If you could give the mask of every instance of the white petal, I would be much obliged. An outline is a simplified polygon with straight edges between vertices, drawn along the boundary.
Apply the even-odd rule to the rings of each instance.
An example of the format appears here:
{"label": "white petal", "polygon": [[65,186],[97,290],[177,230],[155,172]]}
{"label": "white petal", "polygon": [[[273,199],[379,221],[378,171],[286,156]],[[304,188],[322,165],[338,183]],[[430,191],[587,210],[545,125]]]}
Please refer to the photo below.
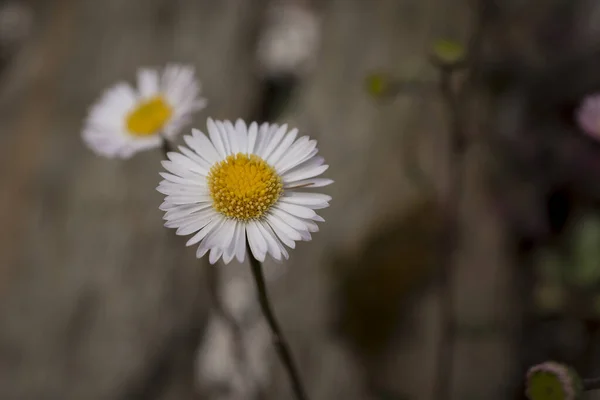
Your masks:
{"label": "white petal", "polygon": [[209,195],[209,191],[204,187],[195,186],[189,185],[183,185],[171,183],[165,183],[167,184],[162,184],[157,187],[156,190],[161,193],[168,196],[173,195],[185,195],[204,196]]}
{"label": "white petal", "polygon": [[168,211],[164,215],[163,219],[168,220],[177,219],[182,217],[186,215],[190,215],[196,212],[200,211],[209,207],[211,207],[211,203],[205,203],[198,205],[194,204],[192,205],[183,205]]}
{"label": "white petal", "polygon": [[210,138],[215,148],[221,159],[225,159],[228,155],[226,151],[224,143],[219,130],[212,118],[208,118],[207,122],[207,126]]}
{"label": "white petal", "polygon": [[252,122],[249,128],[248,133],[247,153],[249,154],[253,154],[258,132],[258,125],[256,122]]}
{"label": "white petal", "polygon": [[[237,252],[237,248],[239,241],[240,234],[246,230],[243,223],[234,220],[235,227],[232,241],[224,252],[223,256],[223,260],[226,265],[233,259]],[[245,243],[242,244],[245,246]]]}
{"label": "white petal", "polygon": [[308,229],[308,232],[314,233],[315,232],[319,232],[319,228],[317,224],[314,222],[310,220],[302,220],[306,225]]}
{"label": "white petal", "polygon": [[310,232],[306,231],[300,231],[299,233],[301,234],[303,242],[304,241],[310,241],[312,238]]}
{"label": "white petal", "polygon": [[[274,221],[271,215],[266,218],[267,222],[277,236],[279,240],[292,249],[295,248],[295,242],[290,236],[286,234],[284,230],[279,227],[279,223],[285,226],[285,229],[289,229],[293,231],[293,232],[297,234],[292,228],[288,225],[281,221],[280,222]],[[297,236],[299,241],[302,238],[299,234]]]}
{"label": "white petal", "polygon": [[201,240],[221,223],[222,223],[224,219],[221,215],[217,215],[215,218],[197,233],[187,241],[186,246],[190,246],[200,242]]}
{"label": "white petal", "polygon": [[284,124],[278,129],[270,139],[267,144],[261,152],[262,153],[257,155],[266,160],[280,143],[287,130],[287,124]]}
{"label": "white petal", "polygon": [[262,262],[264,261],[267,250],[267,244],[261,233],[256,226],[256,222],[252,221],[247,223],[246,228],[248,242],[252,253],[255,259]]}
{"label": "white petal", "polygon": [[258,131],[256,143],[254,147],[254,151],[253,153],[260,156],[270,141],[270,139],[275,132],[276,132],[279,127],[276,123],[271,125],[267,123],[262,123]]}
{"label": "white petal", "polygon": [[213,145],[206,135],[200,131],[196,129],[192,129],[192,136],[188,135],[184,136],[184,140],[189,147],[193,150],[200,156],[206,160],[211,165],[221,160],[221,158]]}
{"label": "white petal", "polygon": [[[269,223],[266,220],[264,221],[259,222],[259,224],[266,232],[269,236],[274,242],[277,246],[279,251],[283,257],[283,258],[288,259],[289,255],[278,235],[274,232]],[[274,256],[278,261],[281,259],[278,259]]]}
{"label": "white petal", "polygon": [[229,140],[231,154],[236,154],[240,152],[240,147],[239,143],[238,134],[235,127],[232,123],[231,121],[225,121],[224,123],[228,137],[228,142]]}
{"label": "white petal", "polygon": [[168,171],[177,176],[194,180],[195,179],[202,179],[203,176],[178,164],[171,161],[162,161],[161,163],[164,168]]}
{"label": "white petal", "polygon": [[237,152],[247,153],[248,141],[248,130],[246,124],[242,119],[237,119],[235,127],[236,133],[236,137],[238,144],[239,148],[238,148]]}
{"label": "white petal", "polygon": [[222,259],[224,264],[228,264],[233,260],[235,253],[228,253],[228,250],[225,250],[223,253]]}
{"label": "white petal", "polygon": [[200,259],[200,258],[204,257],[204,255],[211,249],[209,248],[203,248],[199,246],[196,251],[196,258]]}
{"label": "white petal", "polygon": [[[186,213],[180,212],[177,214],[169,214],[168,219],[166,216],[162,218],[165,219],[165,226],[172,228],[176,228],[184,225],[198,218],[202,218],[209,213],[214,213],[215,211],[210,207],[204,207],[204,205],[200,205],[205,208],[198,210],[193,211],[195,212],[190,212],[186,210]],[[176,211],[179,209],[175,208],[170,211]]]}
{"label": "white petal", "polygon": [[207,184],[205,183],[205,179],[201,177],[195,181],[188,178],[180,178],[185,182],[176,182],[170,181],[166,179],[160,182],[158,188],[170,190],[175,193],[179,193],[204,191],[205,195],[209,193]]}
{"label": "white petal", "polygon": [[[280,167],[285,166],[290,163],[296,160],[300,160],[305,156],[301,154],[303,148],[307,146],[310,140],[308,136],[303,136],[296,140],[290,147],[283,158],[282,158],[274,164],[275,169],[280,169]],[[316,141],[314,145],[316,146]]]}
{"label": "white petal", "polygon": [[273,215],[279,218],[288,225],[297,231],[308,231],[308,228],[301,218],[299,218],[286,212],[276,208],[273,208],[271,211]]}
{"label": "white petal", "polygon": [[163,201],[159,206],[159,210],[164,211],[169,211],[173,209],[178,209],[176,208],[181,207],[180,205],[176,205],[171,203],[167,201]]}
{"label": "white petal", "polygon": [[316,205],[312,205],[308,206],[310,208],[314,210],[318,210],[322,209],[327,208],[331,205],[327,202]]}
{"label": "white petal", "polygon": [[292,172],[291,171],[283,175],[283,180],[285,183],[289,183],[297,181],[304,180],[318,176],[324,172],[330,167],[327,165],[318,165],[320,166],[315,166],[308,168],[299,169]]}
{"label": "white petal", "polygon": [[284,154],[288,150],[295,139],[298,133],[298,129],[292,129],[283,139],[280,144],[272,153],[266,160],[270,165],[276,165],[277,162]]}
{"label": "white petal", "polygon": [[274,209],[279,209],[287,213],[295,216],[301,218],[309,219],[313,218],[316,214],[312,209],[302,206],[280,202],[274,206]]}
{"label": "white petal", "polygon": [[[192,178],[186,178],[176,175],[170,173],[160,172],[159,175],[165,179],[158,184],[160,184],[169,182],[178,185],[195,185],[203,187],[206,187],[205,179],[200,176],[195,176]],[[163,161],[165,163],[171,164],[171,162],[167,162]]]}
{"label": "white petal", "polygon": [[222,227],[213,235],[209,238],[206,238],[206,246],[211,247],[218,247],[223,249],[227,249],[231,243],[234,238],[235,229],[236,225],[236,220],[232,219],[225,219]]}
{"label": "white petal", "polygon": [[215,264],[221,257],[223,253],[223,250],[220,248],[212,248],[210,251],[209,260],[210,264]]}
{"label": "white petal", "polygon": [[280,199],[280,201],[293,204],[309,206],[318,205],[329,202],[332,197],[324,194],[316,193],[298,192],[290,191],[286,191]]}
{"label": "white petal", "polygon": [[246,248],[246,228],[245,224],[239,223],[240,228],[240,232],[238,236],[237,235],[236,252],[235,251],[237,260],[241,263],[243,262],[245,258]]}
{"label": "white petal", "polygon": [[[290,238],[290,240],[297,241],[301,240],[302,236],[300,235],[299,231],[295,229],[284,221],[281,217],[273,213],[268,216],[267,220],[278,234],[281,238],[280,232],[284,234],[288,238]],[[289,247],[293,247],[288,244]]]}
{"label": "white petal", "polygon": [[318,151],[318,149],[313,149],[310,153],[305,156],[301,158],[296,158],[291,162],[284,167],[277,169],[278,173],[281,175],[285,174],[289,171],[298,169],[299,167],[317,155]]}
{"label": "white petal", "polygon": [[204,239],[200,243],[197,250],[197,254],[205,254],[207,249],[214,248],[208,245],[214,235],[218,235],[226,219],[224,216],[218,215],[216,219],[218,222],[205,234]]}
{"label": "white petal", "polygon": [[190,158],[187,157],[182,154],[174,152],[170,152],[166,154],[168,158],[175,163],[188,170],[188,171],[192,171],[200,175],[204,176],[208,175],[209,168],[207,168],[202,164],[195,162]]}
{"label": "white petal", "polygon": [[278,171],[282,173],[293,168],[309,159],[319,152],[316,148],[317,140],[309,140],[307,136],[301,138],[295,143],[291,147],[286,156],[281,158],[275,166]]}
{"label": "white petal", "polygon": [[305,180],[292,182],[283,185],[285,189],[306,188],[325,187],[335,182],[331,179],[321,178],[314,178]]}
{"label": "white petal", "polygon": [[[228,121],[225,122],[216,120],[215,123],[217,127],[224,145],[225,153],[229,155],[233,154],[231,144],[231,135],[230,131],[233,129],[231,123]],[[231,130],[228,125],[227,127],[226,124],[231,125]]]}
{"label": "white petal", "polygon": [[151,69],[144,68],[138,71],[138,90],[142,98],[150,98],[156,95],[159,91],[159,78],[158,71]]}
{"label": "white petal", "polygon": [[198,164],[208,171],[211,169],[212,165],[210,164],[203,158],[193,151],[183,146],[178,146],[179,151],[194,162]]}
{"label": "white petal", "polygon": [[270,253],[275,260],[281,260],[281,252],[278,244],[276,240],[269,232],[270,227],[268,231],[260,221],[256,225],[267,245],[268,253]]}
{"label": "white petal", "polygon": [[170,195],[165,198],[164,200],[176,205],[191,204],[210,202],[213,200],[209,195]]}
{"label": "white petal", "polygon": [[320,222],[325,222],[325,221],[321,216],[317,215],[316,214],[313,218],[312,216],[312,220]]}
{"label": "white petal", "polygon": [[[204,227],[218,215],[213,209],[208,209],[202,211],[195,215],[186,223],[182,225],[177,229],[176,234],[180,236],[185,236],[198,231]],[[176,227],[176,221],[168,221],[165,223],[165,227],[172,228]]]}

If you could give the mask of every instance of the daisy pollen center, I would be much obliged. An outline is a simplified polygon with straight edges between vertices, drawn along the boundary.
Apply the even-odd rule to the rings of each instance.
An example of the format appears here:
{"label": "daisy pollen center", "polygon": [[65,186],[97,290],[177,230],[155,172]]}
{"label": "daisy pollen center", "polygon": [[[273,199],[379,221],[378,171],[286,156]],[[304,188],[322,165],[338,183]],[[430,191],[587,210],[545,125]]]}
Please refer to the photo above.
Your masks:
{"label": "daisy pollen center", "polygon": [[138,104],[127,116],[126,121],[128,131],[135,136],[147,136],[159,133],[170,118],[172,114],[172,109],[162,96],[156,96]]}
{"label": "daisy pollen center", "polygon": [[283,191],[282,179],[272,167],[261,158],[255,155],[248,155],[240,153],[228,156],[225,160],[215,164],[211,169],[208,176],[208,183],[210,194],[213,200],[213,206],[215,210],[228,217],[239,220],[246,221],[261,218],[279,198]]}

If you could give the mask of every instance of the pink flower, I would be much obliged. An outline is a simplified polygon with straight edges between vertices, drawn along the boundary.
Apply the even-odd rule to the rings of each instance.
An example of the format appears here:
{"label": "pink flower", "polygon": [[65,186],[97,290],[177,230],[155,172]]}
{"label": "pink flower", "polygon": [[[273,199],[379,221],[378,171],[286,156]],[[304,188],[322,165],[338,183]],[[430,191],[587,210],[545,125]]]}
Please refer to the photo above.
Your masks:
{"label": "pink flower", "polygon": [[583,100],[579,108],[578,107],[576,118],[581,129],[591,136],[600,141],[600,94],[595,94],[587,97]]}

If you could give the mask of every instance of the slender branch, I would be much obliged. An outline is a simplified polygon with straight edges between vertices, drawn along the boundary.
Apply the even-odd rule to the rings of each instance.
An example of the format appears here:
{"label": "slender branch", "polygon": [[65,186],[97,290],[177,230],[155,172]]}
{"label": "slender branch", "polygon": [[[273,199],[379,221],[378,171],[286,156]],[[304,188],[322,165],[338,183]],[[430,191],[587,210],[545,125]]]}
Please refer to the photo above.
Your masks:
{"label": "slender branch", "polygon": [[255,259],[248,245],[246,250],[250,260],[251,269],[257,288],[259,302],[263,313],[271,331],[273,343],[280,359],[284,366],[289,376],[294,394],[297,400],[306,400],[308,399],[300,379],[298,371],[291,354],[288,343],[282,333],[271,306],[268,296],[261,262]]}

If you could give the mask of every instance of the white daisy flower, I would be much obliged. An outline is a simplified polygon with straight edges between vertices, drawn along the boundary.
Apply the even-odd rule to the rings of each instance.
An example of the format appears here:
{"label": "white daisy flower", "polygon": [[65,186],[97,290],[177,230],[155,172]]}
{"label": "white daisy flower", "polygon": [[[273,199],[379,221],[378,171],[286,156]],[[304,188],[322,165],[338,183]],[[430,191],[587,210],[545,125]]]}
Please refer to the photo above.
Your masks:
{"label": "white daisy flower", "polygon": [[184,139],[189,148],[179,147],[181,153],[172,152],[167,154],[169,161],[162,161],[167,173],[160,173],[164,179],[156,189],[167,196],[160,209],[165,211],[166,228],[177,228],[177,235],[196,234],[187,242],[187,246],[199,244],[196,255],[199,259],[210,251],[209,261],[213,264],[222,257],[227,264],[235,257],[242,263],[245,259],[246,239],[254,257],[263,262],[267,253],[277,260],[289,257],[284,245],[294,249],[296,241],[311,239],[311,233],[319,231],[316,222],[324,221],[315,211],[329,206],[330,195],[306,192],[299,189],[322,187],[333,183],[330,179],[316,178],[329,168],[322,157],[317,156],[316,141],[304,136],[297,139],[298,129],[288,130],[287,125],[247,123],[239,119],[235,124],[229,121],[214,121],[209,118],[207,124],[209,137],[194,128],[191,136],[185,135]]}
{"label": "white daisy flower", "polygon": [[205,108],[207,101],[199,96],[201,86],[196,79],[193,67],[177,65],[168,65],[160,75],[160,70],[147,68],[139,69],[137,76],[137,90],[123,81],[108,89],[95,105],[91,107],[83,132],[83,140],[97,154],[108,157],[128,158],[137,152],[161,146],[163,139],[171,139],[178,134],[183,127],[191,122],[192,113]]}

